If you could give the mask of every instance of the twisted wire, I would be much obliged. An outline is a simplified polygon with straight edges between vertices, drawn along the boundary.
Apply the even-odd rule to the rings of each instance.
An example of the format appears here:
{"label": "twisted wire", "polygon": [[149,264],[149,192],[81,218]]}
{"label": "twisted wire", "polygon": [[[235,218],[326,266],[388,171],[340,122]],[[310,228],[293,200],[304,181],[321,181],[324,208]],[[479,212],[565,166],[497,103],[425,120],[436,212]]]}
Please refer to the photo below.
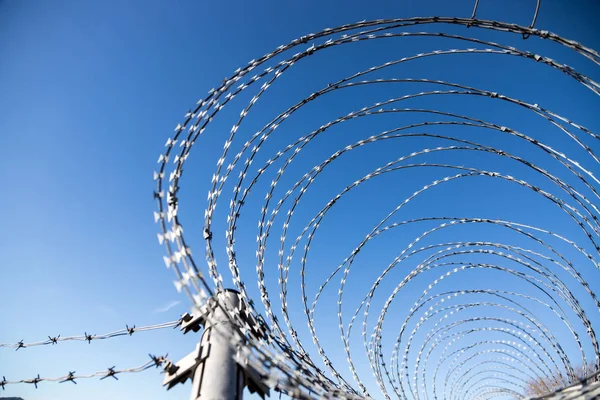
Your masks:
{"label": "twisted wire", "polygon": [[89,343],[96,340],[103,340],[123,336],[131,336],[137,332],[141,332],[157,330],[169,328],[175,328],[181,325],[182,319],[180,319],[159,324],[137,327],[134,325],[130,326],[126,324],[126,328],[102,334],[89,334],[85,331],[84,335],[64,336],[59,335],[53,336],[47,335],[48,339],[34,342],[28,342],[26,343],[22,340],[16,343],[0,343],[0,348],[13,348],[16,350],[32,347],[58,344],[59,342],[72,341],[85,341]]}
{"label": "twisted wire", "polygon": [[154,367],[162,367],[170,363],[166,356],[159,356],[149,355],[150,359],[148,362],[136,367],[124,369],[118,369],[114,366],[105,370],[93,373],[78,375],[77,376],[76,371],[71,371],[66,375],[58,377],[40,377],[39,373],[36,377],[30,379],[14,380],[7,380],[5,376],[3,376],[0,382],[0,387],[4,390],[6,385],[22,384],[32,384],[37,388],[39,383],[44,382],[56,382],[63,383],[70,382],[77,385],[77,380],[85,379],[98,378],[101,380],[108,378],[118,379],[117,375],[127,373],[136,373],[144,371]]}

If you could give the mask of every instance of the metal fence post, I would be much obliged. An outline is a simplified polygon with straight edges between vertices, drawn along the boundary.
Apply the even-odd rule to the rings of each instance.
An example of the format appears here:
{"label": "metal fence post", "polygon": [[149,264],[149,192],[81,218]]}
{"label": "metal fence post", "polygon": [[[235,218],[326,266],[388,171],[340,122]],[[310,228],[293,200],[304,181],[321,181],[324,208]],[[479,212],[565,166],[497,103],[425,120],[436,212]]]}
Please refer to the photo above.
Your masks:
{"label": "metal fence post", "polygon": [[[229,399],[241,400],[244,386],[244,373],[234,359],[235,351],[231,343],[235,336],[236,330],[226,314],[220,307],[215,306],[210,308],[210,318],[207,319],[200,343],[202,358],[194,374],[193,379],[191,400],[220,400]],[[221,304],[227,304],[229,308],[239,309],[239,301],[238,294],[234,291],[227,290],[217,294]],[[214,325],[219,324],[218,332]]]}
{"label": "metal fence post", "polygon": [[[238,330],[223,308],[240,311],[241,306],[238,291],[228,289],[217,293],[199,310],[195,311],[192,315],[188,314],[184,315],[181,329],[186,333],[190,331],[198,332],[203,324],[204,329],[201,339],[195,350],[175,364],[170,363],[165,368],[166,375],[163,385],[169,389],[192,378],[192,389],[191,400],[241,400],[246,382],[253,382],[246,378],[246,373],[236,360],[236,343],[244,341]],[[250,389],[257,388],[263,396],[269,390],[259,385],[254,384]]]}

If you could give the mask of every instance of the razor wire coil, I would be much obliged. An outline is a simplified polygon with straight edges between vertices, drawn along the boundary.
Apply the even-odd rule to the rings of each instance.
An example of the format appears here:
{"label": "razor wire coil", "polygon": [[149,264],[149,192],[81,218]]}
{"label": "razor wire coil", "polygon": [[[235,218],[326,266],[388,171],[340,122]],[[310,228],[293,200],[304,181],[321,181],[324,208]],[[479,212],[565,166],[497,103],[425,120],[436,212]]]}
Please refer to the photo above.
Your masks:
{"label": "razor wire coil", "polygon": [[[165,264],[177,274],[176,289],[185,292],[196,306],[203,306],[211,295],[226,288],[223,274],[229,274],[246,307],[246,313],[256,316],[251,327],[241,313],[229,310],[245,340],[240,359],[261,373],[268,385],[293,397],[373,397],[353,360],[356,349],[350,345],[352,331],[362,312],[362,344],[377,387],[385,398],[451,398],[512,396],[522,398],[528,380],[542,379],[548,391],[577,382],[572,353],[568,355],[550,326],[524,306],[530,303],[549,312],[568,329],[587,376],[589,361],[595,370],[600,369],[600,350],[591,319],[579,300],[583,293],[596,309],[600,307],[592,282],[587,281],[565,251],[576,253],[597,269],[600,238],[598,179],[594,174],[600,162],[594,149],[600,136],[584,126],[541,105],[490,90],[438,79],[406,77],[368,78],[376,73],[417,60],[437,60],[454,54],[520,58],[562,72],[594,94],[600,95],[598,82],[567,65],[540,54],[465,35],[439,31],[411,32],[410,27],[465,27],[537,38],[565,47],[598,66],[600,55],[593,49],[545,30],[534,29],[540,6],[539,1],[530,27],[476,19],[477,1],[471,18],[434,17],[363,21],[303,36],[237,69],[187,113],[158,160],[155,220],[161,228],[157,238],[166,248]],[[484,48],[452,48],[429,51],[381,63],[328,84],[278,113],[257,132],[242,140],[236,137],[255,106],[288,70],[315,54],[356,43],[414,37],[441,38]],[[385,215],[319,286],[311,300],[307,290],[308,254],[317,232],[329,212],[362,185],[378,177],[416,169],[444,170],[447,174],[426,183]],[[497,218],[433,215],[394,221],[395,217],[425,194],[443,186],[480,178],[517,186],[550,203],[576,225],[587,241],[584,246],[564,235],[539,226]],[[199,146],[221,111],[252,87],[256,91],[238,115],[224,141],[209,187],[202,231],[205,242],[206,270],[193,258],[179,216],[179,194],[183,168],[194,145]],[[358,179],[329,199],[293,240],[287,238],[300,202],[321,175],[351,151],[377,143],[404,139],[420,139],[427,146],[387,162]],[[401,84],[405,87],[427,85],[435,89],[416,91],[365,106],[333,119],[273,152],[260,168],[252,166],[270,137],[298,112],[325,97],[354,88]],[[577,161],[535,135],[469,115],[434,108],[402,107],[413,99],[426,99],[433,105],[440,98],[449,96],[488,99],[519,108],[539,117],[575,144],[585,157],[585,162]],[[313,140],[340,125],[366,117],[420,115],[426,120],[382,131],[342,147],[289,184],[284,175],[294,160],[304,155]],[[382,235],[416,226],[425,226],[367,288],[350,319],[343,316],[345,289],[352,267],[361,251]],[[266,187],[257,227],[255,262],[258,290],[265,318],[248,291],[237,256],[236,235],[244,208],[270,172],[272,181]],[[338,280],[337,322],[350,376],[334,365],[318,335],[314,313],[324,292]],[[396,336],[389,361],[383,353],[383,327],[396,296],[421,275],[443,270],[414,301],[408,302],[408,314]],[[480,130],[510,137],[550,159],[570,176],[562,179],[547,167],[498,146],[431,131],[447,127]],[[536,294],[487,288],[443,290],[432,294],[441,284],[466,271],[498,272],[513,277]],[[508,160],[543,178],[549,188],[492,168],[472,167],[444,162],[442,155],[453,153],[480,155]],[[489,240],[444,241],[427,245],[428,238],[457,228],[479,226],[499,228],[531,244],[532,248]],[[288,283],[294,260],[299,259],[302,310],[314,349],[303,342],[289,312]],[[228,183],[233,181],[224,232],[227,273],[216,257],[222,252],[214,247],[216,207]],[[389,293],[373,323],[369,320],[374,296],[392,270],[423,256]],[[279,234],[277,261],[280,307],[276,310],[265,277],[268,239]],[[492,332],[506,339],[475,340],[472,344],[460,344],[476,336],[480,338]],[[501,316],[468,314],[487,308]],[[275,228],[277,217],[282,218],[280,232]],[[437,362],[430,357],[440,348]],[[412,342],[424,337],[420,347]],[[496,262],[473,261],[475,257]],[[563,274],[573,280],[565,284]],[[264,332],[260,338],[250,332]],[[421,330],[431,322],[428,332]]]}

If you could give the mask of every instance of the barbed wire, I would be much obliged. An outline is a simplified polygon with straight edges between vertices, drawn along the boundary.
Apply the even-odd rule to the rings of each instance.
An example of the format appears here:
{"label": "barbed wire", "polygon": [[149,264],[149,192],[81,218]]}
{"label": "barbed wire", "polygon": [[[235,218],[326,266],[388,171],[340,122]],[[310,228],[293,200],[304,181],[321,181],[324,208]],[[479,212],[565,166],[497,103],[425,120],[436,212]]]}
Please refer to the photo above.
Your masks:
{"label": "barbed wire", "polygon": [[[576,381],[574,354],[580,358],[586,375],[589,354],[600,369],[600,350],[589,312],[600,308],[600,303],[590,282],[580,271],[583,259],[597,272],[600,240],[598,157],[593,147],[600,136],[587,127],[542,106],[498,92],[449,81],[416,77],[368,77],[407,63],[458,55],[500,57],[538,64],[565,75],[595,95],[600,95],[600,85],[593,79],[549,57],[488,40],[447,32],[418,32],[406,30],[418,26],[460,26],[537,38],[566,48],[599,66],[599,52],[550,32],[534,28],[541,6],[538,0],[530,27],[476,19],[477,0],[471,18],[425,17],[363,21],[303,36],[239,68],[183,117],[158,160],[155,220],[160,226],[159,243],[166,247],[165,265],[176,273],[175,288],[186,293],[198,308],[206,304],[207,299],[225,288],[222,270],[217,265],[215,208],[228,182],[233,181],[224,231],[226,262],[235,288],[239,291],[246,313],[256,316],[252,327],[238,311],[228,310],[246,344],[236,343],[239,359],[271,388],[297,398],[367,398],[373,395],[354,360],[356,349],[351,346],[352,329],[362,313],[361,336],[367,362],[382,396],[416,399],[441,396],[452,398],[488,398],[506,394],[523,399],[528,381],[542,379],[548,392]],[[439,49],[388,61],[331,82],[286,108],[255,133],[239,140],[241,128],[257,102],[292,67],[325,50],[370,41],[396,40],[413,37],[446,40],[480,47]],[[359,189],[377,178],[414,170],[442,171],[443,175],[427,182],[376,223],[367,235],[327,277],[309,301],[307,274],[308,253],[326,216]],[[577,241],[569,238],[574,232],[562,233],[520,221],[497,218],[441,215],[431,208],[431,215],[394,220],[427,194],[445,187],[479,179],[512,185],[556,209],[579,231]],[[192,148],[228,104],[251,87],[256,90],[233,123],[210,183],[204,217],[206,269],[199,267],[184,236],[179,210],[180,177]],[[293,219],[309,189],[338,161],[354,151],[377,143],[420,139],[424,145],[376,168],[328,199],[291,242],[288,238]],[[383,85],[426,85],[429,88],[367,105],[331,120],[281,147],[258,168],[252,166],[273,133],[298,112],[334,94]],[[448,97],[491,101],[500,106],[515,107],[546,123],[574,147],[581,162],[535,135],[466,114],[425,107],[402,107],[414,99],[435,101]],[[333,128],[367,118],[402,115],[421,116],[424,120],[386,130],[343,146],[297,178],[286,178],[293,162],[307,152],[311,143]],[[383,236],[401,230],[415,236],[369,286],[348,321],[344,316],[344,296],[350,273],[361,251]],[[236,242],[243,206],[249,204],[268,174],[272,175],[259,211],[256,241],[256,280],[265,318],[256,306],[243,281]],[[336,305],[341,344],[354,384],[341,373],[320,341],[315,321],[316,307],[336,278],[339,282]],[[407,314],[393,342],[390,360],[384,360],[384,324],[396,297],[437,271],[441,271],[405,310]],[[438,288],[443,283],[481,272],[509,277],[528,293],[484,287],[447,290]],[[302,336],[293,324],[288,299],[288,284],[293,261],[298,259],[302,308],[308,330]],[[483,227],[499,230],[520,243],[498,240],[458,240],[427,243],[438,235]],[[497,135],[520,145],[508,149],[480,140],[431,132],[447,128],[471,129]],[[265,277],[265,265],[277,265],[280,308],[275,311]],[[531,181],[495,169],[504,162],[535,176]],[[387,295],[374,324],[368,320],[374,300],[385,288]],[[555,333],[556,326],[564,326],[577,350],[573,353]],[[465,166],[467,155],[492,159],[491,167]],[[267,240],[278,233],[275,261],[267,262]],[[383,283],[405,265],[407,274],[390,288]],[[461,163],[444,161],[445,155],[460,155]],[[521,147],[538,156],[531,158],[518,155]],[[311,350],[302,338],[307,332],[315,347]],[[365,207],[376,204],[376,194],[370,194]],[[277,218],[282,219],[279,233],[274,229]]]}
{"label": "barbed wire", "polygon": [[150,354],[150,361],[136,367],[125,369],[118,369],[114,366],[102,371],[77,376],[76,371],[71,371],[66,375],[58,377],[42,377],[38,374],[36,378],[18,380],[14,381],[8,380],[3,376],[0,382],[0,387],[4,390],[6,385],[23,384],[29,384],[33,385],[37,388],[39,383],[46,382],[56,382],[63,383],[70,382],[77,385],[77,380],[85,379],[98,378],[98,377],[102,380],[108,378],[118,379],[117,375],[127,373],[136,373],[144,371],[153,367],[164,367],[169,368],[173,365],[167,358],[167,356],[157,356]]}
{"label": "barbed wire", "polygon": [[182,318],[179,319],[159,324],[137,327],[135,325],[127,326],[123,329],[101,334],[89,334],[85,331],[84,335],[72,336],[63,336],[59,335],[53,336],[47,335],[48,339],[40,341],[26,343],[22,340],[16,343],[0,343],[0,348],[13,348],[16,350],[24,349],[30,347],[53,345],[66,341],[84,341],[90,343],[93,341],[102,340],[123,336],[132,336],[134,333],[179,327],[182,322]]}

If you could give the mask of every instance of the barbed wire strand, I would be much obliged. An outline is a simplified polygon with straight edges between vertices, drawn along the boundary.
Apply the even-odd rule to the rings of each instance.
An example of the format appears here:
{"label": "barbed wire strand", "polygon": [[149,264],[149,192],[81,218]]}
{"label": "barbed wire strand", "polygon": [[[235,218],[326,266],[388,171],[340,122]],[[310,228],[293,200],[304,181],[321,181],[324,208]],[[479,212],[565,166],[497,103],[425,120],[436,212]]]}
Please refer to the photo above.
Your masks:
{"label": "barbed wire strand", "polygon": [[6,385],[23,384],[32,384],[37,388],[39,383],[46,382],[56,382],[63,383],[70,382],[77,385],[77,380],[85,379],[98,378],[98,377],[102,380],[108,378],[118,379],[117,375],[127,373],[136,373],[144,371],[153,367],[159,368],[168,365],[172,365],[166,357],[167,356],[159,356],[149,355],[150,361],[136,367],[125,369],[117,369],[114,366],[105,370],[89,374],[77,375],[75,371],[71,371],[66,375],[58,377],[42,377],[38,374],[36,378],[18,380],[14,381],[8,380],[3,376],[0,382],[0,387],[4,390]]}
{"label": "barbed wire strand", "polygon": [[59,335],[53,336],[48,335],[48,339],[40,341],[26,343],[22,340],[16,343],[0,343],[0,348],[13,348],[17,350],[32,347],[58,344],[59,342],[70,341],[86,341],[90,343],[97,340],[103,340],[123,336],[131,336],[137,332],[142,332],[179,327],[182,322],[182,318],[179,319],[159,324],[137,327],[134,325],[126,325],[126,328],[102,334],[89,334],[85,331],[84,335],[70,336],[63,336]]}

